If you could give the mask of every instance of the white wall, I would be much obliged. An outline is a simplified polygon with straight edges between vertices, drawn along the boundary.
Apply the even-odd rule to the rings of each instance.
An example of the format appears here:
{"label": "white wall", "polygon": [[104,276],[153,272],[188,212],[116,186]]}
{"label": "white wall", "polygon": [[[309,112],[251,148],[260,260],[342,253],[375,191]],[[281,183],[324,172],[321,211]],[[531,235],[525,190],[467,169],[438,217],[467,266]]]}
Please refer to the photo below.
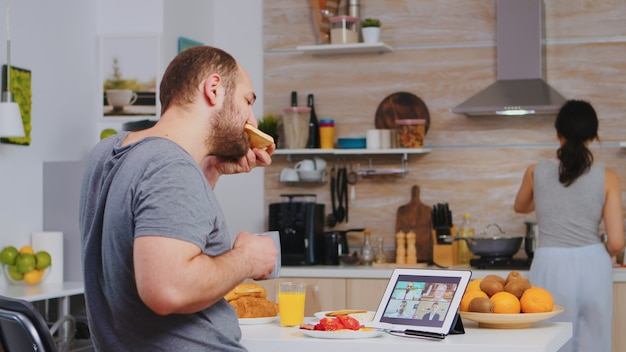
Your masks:
{"label": "white wall", "polygon": [[[44,1],[32,0],[12,0],[11,8],[12,65],[32,70],[32,142],[30,146],[19,146],[0,144],[0,246],[28,244],[30,232],[42,230],[42,161],[61,160],[78,160],[85,156],[93,141],[90,137],[95,130],[94,117],[94,85],[96,62],[95,41],[96,3],[91,1],[75,0]],[[6,33],[5,12],[6,1],[1,1],[0,6],[0,63],[6,64]]]}
{"label": "white wall", "polygon": [[[12,0],[11,10],[12,65],[31,70],[33,75],[32,142],[29,147],[0,144],[0,247],[7,245],[20,246],[28,242],[30,232],[42,230],[43,208],[42,192],[43,176],[43,161],[74,161],[83,159],[95,142],[100,99],[98,85],[98,34],[128,34],[161,32],[163,36],[163,67],[167,64],[176,52],[177,38],[181,35],[222,47],[233,54],[248,69],[259,97],[255,111],[259,117],[262,113],[262,0],[205,1],[201,0],[59,0],[54,2],[33,0]],[[263,230],[263,190],[262,169],[250,175],[238,175],[218,181],[218,192],[233,233],[244,227],[254,232]],[[5,64],[6,51],[5,1],[0,3],[0,63]],[[239,190],[253,195],[240,197]],[[242,199],[236,202],[228,201],[235,198]]]}
{"label": "white wall", "polygon": [[[213,25],[214,39],[213,45],[221,48],[232,54],[251,76],[257,97],[254,109],[257,119],[262,118],[263,114],[263,73],[262,0],[230,0],[228,1],[214,1],[214,7],[215,13]],[[264,201],[264,189],[263,168],[256,168],[253,173],[221,177],[216,186],[216,192],[225,213],[231,234],[235,234],[241,231],[258,232],[265,232]]]}

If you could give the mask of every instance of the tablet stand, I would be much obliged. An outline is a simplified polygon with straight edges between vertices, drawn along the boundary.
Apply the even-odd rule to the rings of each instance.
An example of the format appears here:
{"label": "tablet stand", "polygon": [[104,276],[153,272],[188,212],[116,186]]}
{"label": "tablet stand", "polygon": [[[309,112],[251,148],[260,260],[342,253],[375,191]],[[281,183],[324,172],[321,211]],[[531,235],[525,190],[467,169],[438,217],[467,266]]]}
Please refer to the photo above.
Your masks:
{"label": "tablet stand", "polygon": [[[430,338],[443,339],[448,335],[444,334],[437,333],[412,330],[406,329],[403,334],[407,335],[416,336]],[[448,334],[465,334],[463,323],[462,325],[462,320],[458,312],[457,312],[449,332]]]}
{"label": "tablet stand", "polygon": [[453,323],[450,329],[449,334],[463,334],[465,333],[463,324],[459,313],[457,312],[454,319]]}

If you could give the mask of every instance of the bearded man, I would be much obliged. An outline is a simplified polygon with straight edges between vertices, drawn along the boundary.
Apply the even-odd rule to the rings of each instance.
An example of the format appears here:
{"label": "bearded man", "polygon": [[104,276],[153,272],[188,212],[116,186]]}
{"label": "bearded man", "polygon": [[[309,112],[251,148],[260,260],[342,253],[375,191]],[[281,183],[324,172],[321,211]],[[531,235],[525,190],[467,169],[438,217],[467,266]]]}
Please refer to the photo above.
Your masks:
{"label": "bearded man", "polygon": [[80,216],[85,294],[88,322],[96,351],[246,351],[240,343],[241,333],[235,311],[223,298],[228,291],[246,279],[268,279],[275,266],[277,251],[271,238],[243,232],[238,234],[232,246],[225,220],[213,190],[220,175],[248,172],[254,167],[270,165],[275,144],[263,149],[251,148],[243,127],[247,123],[256,126],[257,122],[252,110],[256,97],[250,77],[231,55],[217,48],[202,46],[184,50],[168,66],[160,85],[161,117],[152,128],[134,132],[123,132],[105,139],[95,146],[88,159],[81,189]]}

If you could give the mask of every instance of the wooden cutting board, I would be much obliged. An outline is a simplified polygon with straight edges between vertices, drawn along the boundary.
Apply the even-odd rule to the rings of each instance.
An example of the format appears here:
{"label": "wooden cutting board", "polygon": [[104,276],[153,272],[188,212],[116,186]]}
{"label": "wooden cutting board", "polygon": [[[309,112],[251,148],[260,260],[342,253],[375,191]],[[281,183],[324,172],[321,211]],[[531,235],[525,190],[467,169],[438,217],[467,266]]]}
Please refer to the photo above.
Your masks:
{"label": "wooden cutting board", "polygon": [[417,256],[418,262],[433,263],[433,247],[432,228],[431,207],[422,203],[419,198],[420,186],[414,185],[411,190],[411,199],[408,203],[399,207],[397,212],[396,225],[396,233],[401,231],[405,233],[412,231],[416,234],[416,238]]}

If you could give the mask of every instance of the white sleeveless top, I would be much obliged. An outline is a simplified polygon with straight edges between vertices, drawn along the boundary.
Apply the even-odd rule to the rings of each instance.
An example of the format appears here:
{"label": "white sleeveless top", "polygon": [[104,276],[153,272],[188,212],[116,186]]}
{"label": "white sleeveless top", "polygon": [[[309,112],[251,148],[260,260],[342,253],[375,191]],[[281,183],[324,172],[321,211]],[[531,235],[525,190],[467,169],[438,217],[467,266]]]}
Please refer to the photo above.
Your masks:
{"label": "white sleeveless top", "polygon": [[538,247],[578,247],[601,243],[599,230],[605,198],[604,186],[605,170],[604,166],[593,164],[589,171],[581,176],[568,187],[564,187],[559,181],[559,161],[554,159],[542,161],[536,164],[534,175],[534,196],[539,235]]}

